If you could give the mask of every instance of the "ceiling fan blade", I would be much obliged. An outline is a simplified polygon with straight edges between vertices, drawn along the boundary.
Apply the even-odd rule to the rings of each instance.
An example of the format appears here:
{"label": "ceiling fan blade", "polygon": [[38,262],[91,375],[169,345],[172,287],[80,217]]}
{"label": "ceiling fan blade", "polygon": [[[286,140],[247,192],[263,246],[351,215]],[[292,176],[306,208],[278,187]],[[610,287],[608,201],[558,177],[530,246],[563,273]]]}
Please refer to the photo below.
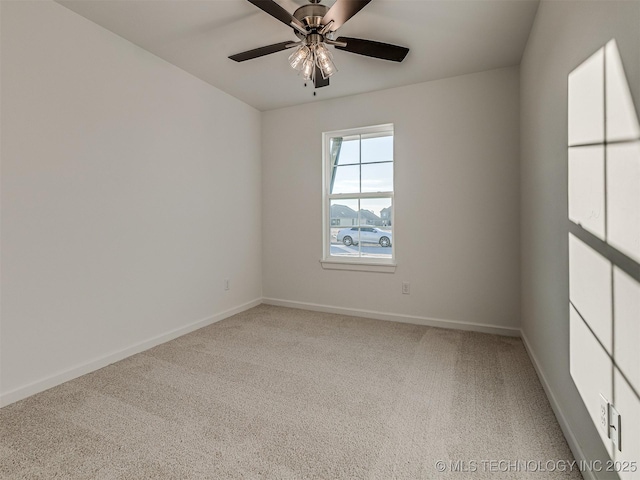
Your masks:
{"label": "ceiling fan blade", "polygon": [[329,31],[334,31],[341,27],[346,22],[368,4],[372,0],[336,0],[333,6],[326,13],[322,20],[322,25],[327,25],[329,22],[334,21],[328,28]]}
{"label": "ceiling fan blade", "polygon": [[338,37],[335,42],[345,42],[347,46],[335,46],[336,49],[342,50],[366,56],[382,59],[398,62],[402,62],[410,50],[404,47],[368,40],[346,37]]}
{"label": "ceiling fan blade", "polygon": [[278,4],[272,0],[247,0],[251,3],[273,17],[290,27],[292,22],[294,23],[304,30],[306,30],[305,25]]}
{"label": "ceiling fan blade", "polygon": [[314,84],[315,88],[319,88],[324,87],[329,85],[329,78],[323,78],[322,73],[319,67],[315,66],[315,73]]}
{"label": "ceiling fan blade", "polygon": [[296,42],[288,41],[253,49],[227,57],[237,62],[241,62],[252,59],[267,55],[281,51],[287,49],[287,46]]}

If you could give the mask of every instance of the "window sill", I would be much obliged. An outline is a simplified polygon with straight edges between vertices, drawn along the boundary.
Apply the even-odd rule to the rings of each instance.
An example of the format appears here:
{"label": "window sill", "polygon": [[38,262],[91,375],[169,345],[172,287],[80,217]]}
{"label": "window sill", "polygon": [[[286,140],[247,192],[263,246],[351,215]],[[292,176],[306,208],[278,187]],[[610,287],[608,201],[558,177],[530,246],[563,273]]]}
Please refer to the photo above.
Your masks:
{"label": "window sill", "polygon": [[388,273],[395,273],[396,267],[396,263],[361,262],[330,260],[320,260],[323,269],[330,270],[336,270],[359,271],[367,272]]}

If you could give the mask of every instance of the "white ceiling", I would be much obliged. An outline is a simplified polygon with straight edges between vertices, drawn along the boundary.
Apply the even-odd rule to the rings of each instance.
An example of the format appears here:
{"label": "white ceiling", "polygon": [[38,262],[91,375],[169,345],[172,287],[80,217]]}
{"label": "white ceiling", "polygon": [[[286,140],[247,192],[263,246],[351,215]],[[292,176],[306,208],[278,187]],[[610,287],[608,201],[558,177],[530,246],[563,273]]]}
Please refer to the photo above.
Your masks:
{"label": "white ceiling", "polygon": [[[338,72],[332,77],[330,86],[316,90],[317,96],[313,96],[313,87],[303,87],[304,82],[288,64],[286,51],[241,63],[229,60],[227,56],[254,48],[288,40],[297,40],[290,28],[269,16],[245,0],[58,0],[59,3],[260,110],[266,110],[320,100],[339,97],[519,64],[537,10],[538,0],[374,0],[342,27],[337,34],[380,41],[410,47],[406,60],[400,64],[357,55],[333,49]],[[291,12],[307,0],[276,0],[282,6]],[[324,5],[330,6],[336,0],[323,0]]]}

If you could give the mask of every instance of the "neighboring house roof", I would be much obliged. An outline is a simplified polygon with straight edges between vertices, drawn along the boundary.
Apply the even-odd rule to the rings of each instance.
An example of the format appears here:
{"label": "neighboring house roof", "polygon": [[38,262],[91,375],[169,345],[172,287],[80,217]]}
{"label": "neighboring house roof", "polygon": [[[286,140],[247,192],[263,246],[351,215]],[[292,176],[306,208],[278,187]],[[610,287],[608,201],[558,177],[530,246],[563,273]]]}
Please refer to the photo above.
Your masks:
{"label": "neighboring house roof", "polygon": [[[358,218],[358,212],[345,205],[335,204],[331,206],[331,218]],[[360,219],[363,221],[367,220],[371,221],[375,221],[382,220],[376,214],[369,210],[361,209],[359,213],[360,213]]]}
{"label": "neighboring house roof", "polygon": [[360,211],[360,215],[361,219],[369,220],[373,221],[380,220],[380,217],[379,217],[371,211],[362,209]]}
{"label": "neighboring house roof", "polygon": [[344,205],[335,204],[331,206],[331,217],[334,218],[340,217],[341,218],[357,218],[358,216],[356,211],[349,207]]}

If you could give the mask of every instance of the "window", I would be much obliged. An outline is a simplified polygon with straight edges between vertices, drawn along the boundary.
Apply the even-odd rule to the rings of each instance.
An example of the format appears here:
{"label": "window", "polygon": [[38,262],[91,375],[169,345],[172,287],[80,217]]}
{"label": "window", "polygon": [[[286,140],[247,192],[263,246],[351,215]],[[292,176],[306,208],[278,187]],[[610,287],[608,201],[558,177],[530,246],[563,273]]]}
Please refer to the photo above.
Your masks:
{"label": "window", "polygon": [[340,131],[323,133],[324,179],[323,198],[324,223],[324,262],[335,262],[357,264],[393,264],[395,247],[393,235],[393,207],[394,185],[393,124]]}

